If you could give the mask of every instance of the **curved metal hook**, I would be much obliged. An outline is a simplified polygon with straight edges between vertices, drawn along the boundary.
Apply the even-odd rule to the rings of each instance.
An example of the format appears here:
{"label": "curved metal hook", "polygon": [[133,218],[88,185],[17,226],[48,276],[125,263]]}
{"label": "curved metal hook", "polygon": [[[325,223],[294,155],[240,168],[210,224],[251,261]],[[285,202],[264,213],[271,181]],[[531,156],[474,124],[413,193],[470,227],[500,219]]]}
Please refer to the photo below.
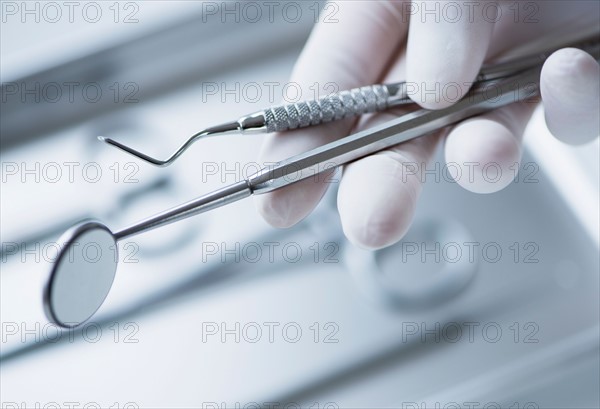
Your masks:
{"label": "curved metal hook", "polygon": [[107,143],[127,153],[158,167],[165,167],[171,164],[180,156],[195,142],[200,138],[217,134],[236,132],[241,131],[241,127],[238,121],[229,123],[213,127],[197,132],[186,140],[171,156],[164,160],[157,159],[112,139],[102,136],[98,136],[99,140]]}

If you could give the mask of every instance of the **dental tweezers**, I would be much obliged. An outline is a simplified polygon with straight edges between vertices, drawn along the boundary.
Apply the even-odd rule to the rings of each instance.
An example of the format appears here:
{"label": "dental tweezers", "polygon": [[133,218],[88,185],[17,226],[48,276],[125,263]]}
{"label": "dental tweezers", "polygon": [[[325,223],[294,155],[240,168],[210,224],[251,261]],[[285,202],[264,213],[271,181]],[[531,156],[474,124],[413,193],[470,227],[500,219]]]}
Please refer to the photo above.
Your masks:
{"label": "dental tweezers", "polygon": [[[439,110],[419,109],[382,124],[343,138],[263,168],[245,179],[143,220],[116,233],[117,238],[136,234],[232,203],[252,195],[265,193],[313,176],[406,141],[435,131],[476,115],[519,101],[524,101],[539,95],[539,79],[543,63],[552,52],[566,46],[577,47],[591,54],[596,60],[600,59],[600,37],[596,34],[584,40],[556,47],[534,55],[484,68],[467,94],[453,106]],[[323,97],[318,100],[278,106],[243,117],[236,121],[203,130],[190,137],[172,156],[165,160],[155,159],[113,140],[100,137],[106,142],[157,166],[167,166],[175,160],[195,141],[206,136],[233,132],[252,133],[278,132],[316,125],[363,114],[383,111],[395,106],[414,103],[409,97],[406,82],[358,88]]]}

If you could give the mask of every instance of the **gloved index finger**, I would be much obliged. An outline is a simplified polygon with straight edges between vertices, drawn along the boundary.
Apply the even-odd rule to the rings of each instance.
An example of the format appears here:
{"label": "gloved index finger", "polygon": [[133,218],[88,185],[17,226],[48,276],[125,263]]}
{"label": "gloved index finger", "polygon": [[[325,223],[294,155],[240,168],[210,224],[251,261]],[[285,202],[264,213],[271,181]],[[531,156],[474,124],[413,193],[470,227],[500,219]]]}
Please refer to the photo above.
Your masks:
{"label": "gloved index finger", "polygon": [[[302,91],[303,97],[310,99],[315,97],[315,91],[325,94],[335,91],[373,84],[382,78],[390,62],[394,60],[397,48],[403,43],[407,31],[408,21],[402,14],[404,2],[389,2],[345,1],[328,3],[325,7],[328,19],[322,18],[316,25],[294,68],[290,81]],[[270,224],[280,227],[287,227],[301,220],[314,208],[326,190],[328,183],[326,178],[311,178],[268,194],[257,196],[258,210]],[[353,126],[354,120],[342,120],[322,126],[269,135],[265,139],[260,162],[275,162],[308,150],[347,135]]]}
{"label": "gloved index finger", "polygon": [[457,102],[466,94],[480,69],[490,42],[495,21],[487,1],[476,2],[468,1],[412,1],[410,12],[410,23],[407,48],[407,78],[409,95],[415,102],[428,109],[440,109],[445,108]]}

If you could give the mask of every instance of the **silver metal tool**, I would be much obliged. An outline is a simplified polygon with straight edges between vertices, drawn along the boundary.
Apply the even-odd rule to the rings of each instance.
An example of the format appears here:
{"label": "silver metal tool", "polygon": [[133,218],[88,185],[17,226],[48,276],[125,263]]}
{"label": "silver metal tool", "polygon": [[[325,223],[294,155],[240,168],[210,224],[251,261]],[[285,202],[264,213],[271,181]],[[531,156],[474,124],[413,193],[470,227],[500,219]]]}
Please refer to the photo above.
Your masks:
{"label": "silver metal tool", "polygon": [[202,130],[193,135],[186,141],[168,158],[164,160],[156,159],[112,139],[100,136],[99,139],[156,166],[167,166],[174,162],[177,158],[195,142],[203,137],[229,133],[262,133],[279,132],[317,125],[349,117],[386,110],[391,107],[413,102],[407,97],[404,83],[366,86],[322,97],[319,99],[274,107],[244,116],[235,121],[212,127]]}
{"label": "silver metal tool", "polygon": [[[101,136],[97,138],[107,143],[154,165],[163,167],[171,164],[196,141],[204,137],[230,133],[264,133],[279,132],[317,125],[370,113],[383,111],[396,106],[414,103],[409,96],[409,90],[405,82],[389,84],[379,84],[361,87],[325,96],[318,99],[273,107],[244,116],[235,121],[201,130],[187,139],[171,156],[164,160],[154,158],[112,139]],[[535,66],[544,61],[552,52],[561,47],[555,47],[539,53],[483,68],[475,81],[474,88],[486,83]],[[574,45],[591,52],[598,49],[597,34],[596,36]]]}
{"label": "silver metal tool", "polygon": [[[117,241],[162,226],[229,204],[255,194],[262,194],[299,181],[416,137],[422,136],[470,117],[518,101],[522,101],[537,95],[539,91],[539,80],[542,63],[550,53],[546,53],[491,67],[481,73],[481,79],[462,100],[445,109],[432,111],[423,109],[417,110],[380,125],[343,138],[261,169],[246,179],[215,191],[150,217],[115,233],[98,221],[86,221],[67,231],[60,241],[66,243],[53,266],[44,294],[44,302],[48,317],[57,324],[66,327],[73,327],[81,324],[91,317],[103,303],[110,289],[116,272],[118,257]],[[328,97],[312,104],[316,108],[302,116],[302,121],[289,113],[298,111],[298,104],[272,109],[247,117],[243,120],[204,131],[191,139],[164,163],[140,154],[144,159],[167,165],[183,152],[187,146],[200,136],[229,131],[268,131],[287,129],[311,122],[317,123],[366,112],[381,106],[406,102],[396,91],[392,100],[378,99],[375,89],[384,89],[377,86],[368,91],[357,91]],[[597,36],[575,45],[592,54],[596,59],[600,59],[600,42]],[[99,249],[100,258],[91,258],[81,250],[92,246]],[[333,99],[340,102],[353,100],[335,110]],[[366,94],[370,94],[371,102],[362,104]],[[299,106],[311,106],[310,102]]]}

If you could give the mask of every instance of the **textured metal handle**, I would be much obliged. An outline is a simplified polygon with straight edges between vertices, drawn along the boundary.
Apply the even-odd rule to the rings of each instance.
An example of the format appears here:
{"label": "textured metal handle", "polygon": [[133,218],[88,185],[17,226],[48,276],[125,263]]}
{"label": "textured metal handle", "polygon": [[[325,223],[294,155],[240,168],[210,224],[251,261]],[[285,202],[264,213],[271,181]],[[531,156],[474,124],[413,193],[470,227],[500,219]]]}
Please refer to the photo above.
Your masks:
{"label": "textured metal handle", "polygon": [[322,97],[317,100],[306,101],[274,107],[265,111],[265,122],[268,132],[277,132],[316,125],[354,116],[380,111],[387,109],[390,96],[386,85],[373,85],[353,89]]}

